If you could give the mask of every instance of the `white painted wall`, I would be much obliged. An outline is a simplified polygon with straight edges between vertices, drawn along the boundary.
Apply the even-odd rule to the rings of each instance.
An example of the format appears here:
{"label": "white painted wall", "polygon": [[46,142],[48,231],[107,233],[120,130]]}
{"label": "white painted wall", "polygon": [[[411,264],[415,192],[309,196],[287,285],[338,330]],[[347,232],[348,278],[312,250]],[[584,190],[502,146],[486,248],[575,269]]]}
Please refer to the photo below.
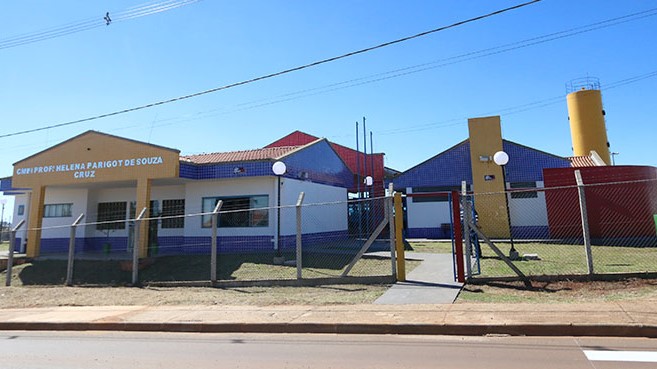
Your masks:
{"label": "white painted wall", "polygon": [[[200,214],[202,210],[202,198],[213,197],[255,195],[269,195],[269,227],[220,228],[220,236],[272,236],[276,233],[277,178],[273,176],[268,177],[243,178],[189,182],[184,185],[152,187],[151,200],[159,200],[161,209],[162,200],[185,198],[185,214]],[[300,192],[305,192],[304,204],[311,204],[340,201],[336,204],[317,206],[305,206],[303,211],[304,221],[302,225],[304,233],[340,231],[348,230],[347,207],[347,189],[293,179],[283,178],[281,188],[281,205],[295,205]],[[83,212],[85,217],[82,223],[92,223],[97,221],[97,207],[99,202],[126,202],[126,214],[129,214],[129,203],[136,200],[136,187],[123,187],[121,188],[97,188],[93,189],[79,188],[47,188],[45,204],[66,203],[73,203],[72,217],[58,218],[44,218],[43,225],[47,230],[43,232],[42,238],[68,237],[70,230],[69,225]],[[187,237],[211,235],[211,228],[201,228],[201,216],[186,217],[184,229],[159,229],[158,235],[163,237],[182,235]],[[292,207],[282,209],[281,235],[292,235],[296,233],[296,209]],[[17,195],[15,200],[13,220],[16,224],[20,219],[28,217],[29,203],[29,195]],[[95,229],[97,225],[78,226],[77,237],[104,237],[107,233]],[[128,229],[127,224],[125,229],[111,231],[109,237],[128,237]],[[25,216],[17,216],[18,205],[25,205]],[[57,226],[66,226],[61,228],[51,228]]]}
{"label": "white painted wall", "polygon": [[[544,191],[538,191],[538,198],[511,198],[509,195],[509,210],[512,224],[514,227],[519,226],[548,226],[548,221],[547,210]],[[539,180],[536,184],[537,188],[544,188],[544,182]]]}
{"label": "white painted wall", "polygon": [[[275,206],[275,182],[273,177],[252,177],[250,178],[243,178],[216,180],[198,181],[186,184],[185,189],[185,210],[186,214],[200,214],[202,211],[202,198],[207,197],[242,196],[247,195],[269,195],[270,206]],[[275,215],[273,211],[269,211],[269,227],[231,228],[221,228],[219,232],[220,236],[253,236],[272,235],[275,229]],[[202,236],[211,237],[211,228],[202,228],[202,223],[201,216],[195,216],[186,219],[184,233],[186,237]]]}
{"label": "white painted wall", "polygon": [[[407,216],[408,228],[440,228],[441,224],[446,223],[451,223],[450,218],[450,214],[451,210],[448,202],[414,202],[412,198],[407,198],[406,204],[407,208]],[[412,188],[408,187],[406,194],[412,194]]]}
{"label": "white painted wall", "polygon": [[[305,192],[303,204],[317,204],[333,202],[339,202],[339,203],[327,205],[302,206],[302,229],[303,233],[315,233],[322,232],[343,231],[348,229],[348,216],[347,189],[343,188],[292,179],[284,178],[282,182],[281,190],[282,194],[282,205],[296,205],[300,192]],[[281,235],[292,235],[296,234],[296,210],[294,206],[287,208],[282,208],[281,227]]]}
{"label": "white painted wall", "polygon": [[[20,229],[16,232],[16,237],[21,239],[21,251],[22,253],[25,249],[28,225],[29,213],[29,205],[31,193],[27,192],[29,193],[14,196],[14,207],[12,221],[12,230],[21,220],[25,220],[25,222]],[[19,205],[24,205],[24,211],[23,215],[18,215]]]}
{"label": "white painted wall", "polygon": [[[66,238],[70,237],[70,226],[77,218],[81,214],[87,214],[87,189],[46,188],[45,194],[44,205],[57,204],[72,203],[72,217],[52,217],[54,218],[43,217],[41,238]],[[76,230],[76,237],[84,237],[84,227],[78,227]]]}

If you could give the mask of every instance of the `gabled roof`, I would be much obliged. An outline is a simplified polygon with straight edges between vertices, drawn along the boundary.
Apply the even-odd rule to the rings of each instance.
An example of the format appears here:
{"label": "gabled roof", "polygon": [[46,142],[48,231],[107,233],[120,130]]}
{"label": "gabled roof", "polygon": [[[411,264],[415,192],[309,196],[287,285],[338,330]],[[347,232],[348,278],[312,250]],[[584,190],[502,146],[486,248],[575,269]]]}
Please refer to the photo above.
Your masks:
{"label": "gabled roof", "polygon": [[60,147],[70,142],[78,139],[85,136],[92,135],[104,136],[110,138],[130,142],[137,144],[144,145],[164,150],[173,151],[171,152],[179,153],[180,151],[176,149],[166,147],[131,139],[126,138],[105,133],[98,131],[93,130],[89,130],[57,144],[18,161],[12,165],[16,165],[27,160],[35,157],[44,153]]}
{"label": "gabled roof", "polygon": [[462,141],[443,151],[429,158],[402,172],[399,172],[394,176],[397,177],[413,170],[431,161],[452,150],[460,146],[465,144],[469,144],[469,139],[466,139]]}
{"label": "gabled roof", "polygon": [[180,156],[181,161],[199,165],[208,164],[215,164],[239,162],[269,161],[282,159],[287,156],[321,142],[325,141],[330,144],[327,139],[316,139],[311,142],[306,144],[290,146],[268,147],[260,149],[247,150],[227,152],[221,152],[193,155],[188,155]]}
{"label": "gabled roof", "polygon": [[284,146],[282,147],[276,147],[248,150],[228,152],[221,152],[193,155],[188,155],[180,156],[181,161],[197,164],[212,164],[236,162],[271,160],[277,160],[304,146]]}
{"label": "gabled roof", "polygon": [[[284,143],[288,145],[303,145],[313,141],[319,139],[319,138],[310,134],[297,130],[265,146],[267,148],[278,146]],[[356,152],[356,150],[346,146],[329,141],[331,145],[335,148],[339,148],[344,149],[350,151]],[[380,152],[378,153],[374,153],[374,155],[380,155],[385,154]],[[365,153],[361,152],[361,154],[365,154],[370,155],[369,153]]]}
{"label": "gabled roof", "polygon": [[297,130],[265,146],[265,148],[270,148],[279,146],[302,145],[312,142],[320,138],[317,137]]}

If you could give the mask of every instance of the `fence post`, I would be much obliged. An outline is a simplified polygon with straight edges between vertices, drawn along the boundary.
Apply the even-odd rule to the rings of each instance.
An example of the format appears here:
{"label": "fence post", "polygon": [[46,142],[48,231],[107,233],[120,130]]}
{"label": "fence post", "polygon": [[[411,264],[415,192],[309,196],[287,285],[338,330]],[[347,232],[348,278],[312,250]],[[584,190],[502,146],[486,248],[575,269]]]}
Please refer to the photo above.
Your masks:
{"label": "fence post", "polygon": [[461,190],[462,194],[461,199],[463,202],[462,210],[463,209],[462,223],[463,227],[463,233],[466,245],[465,250],[466,258],[466,277],[468,278],[472,277],[471,253],[472,249],[471,238],[470,236],[471,232],[470,228],[471,212],[471,204],[468,197],[467,192],[467,185],[465,181],[462,181]]}
{"label": "fence post", "polygon": [[395,223],[394,215],[393,210],[394,205],[393,200],[393,184],[390,182],[388,194],[384,197],[383,201],[384,211],[384,217],[386,218],[389,231],[389,243],[391,255],[391,272],[394,279],[399,280],[398,265],[398,260],[397,256],[395,252],[395,246],[394,238],[392,234]]}
{"label": "fence post", "polygon": [[[402,194],[399,192],[394,192],[394,235],[396,253],[397,271],[397,281],[406,281],[405,260],[405,252],[403,238],[403,217]],[[391,233],[393,232],[393,228],[391,223]]]}
{"label": "fence post", "polygon": [[463,240],[462,225],[460,215],[460,200],[458,191],[452,191],[451,196],[453,225],[453,229],[454,247],[455,247],[454,254],[456,259],[457,281],[461,283],[465,283],[463,252]]}
{"label": "fence post", "polygon": [[11,284],[12,273],[14,254],[14,246],[16,237],[16,233],[19,228],[25,223],[25,219],[23,219],[10,231],[10,241],[6,273],[6,286],[10,286]]}
{"label": "fence post", "polygon": [[580,208],[584,242],[586,253],[587,264],[588,272],[590,275],[594,273],[593,264],[590,235],[586,202],[583,179],[582,178],[580,170],[575,170],[575,176],[577,184],[579,201]]}
{"label": "fence post", "polygon": [[212,225],[211,248],[211,283],[214,285],[217,281],[217,251],[218,246],[217,239],[218,215],[221,208],[223,204],[223,200],[219,200],[216,205],[213,211],[212,216]]}
{"label": "fence post", "polygon": [[70,231],[69,245],[68,256],[67,272],[66,285],[71,287],[73,278],[74,253],[75,249],[75,242],[76,228],[80,221],[85,217],[83,213],[72,223]]}
{"label": "fence post", "polygon": [[296,205],[296,259],[297,277],[298,281],[302,279],[302,215],[301,217],[302,210],[301,206],[303,202],[305,196],[305,192],[300,192]]}
{"label": "fence post", "polygon": [[142,219],[146,212],[147,208],[145,206],[135,220],[135,228],[133,242],[133,249],[132,272],[132,285],[136,286],[138,282],[138,273],[139,251],[139,232],[140,226]]}

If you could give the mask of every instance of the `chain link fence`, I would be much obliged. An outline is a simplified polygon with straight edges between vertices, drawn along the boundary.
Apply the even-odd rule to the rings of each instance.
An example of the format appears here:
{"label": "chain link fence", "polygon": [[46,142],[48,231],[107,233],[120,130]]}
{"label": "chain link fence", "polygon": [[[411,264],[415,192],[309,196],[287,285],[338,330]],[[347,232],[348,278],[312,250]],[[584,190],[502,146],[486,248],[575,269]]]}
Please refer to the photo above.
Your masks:
{"label": "chain link fence", "polygon": [[[114,285],[233,285],[351,283],[391,283],[395,277],[394,243],[388,230],[392,212],[392,199],[388,197],[321,203],[304,203],[301,194],[297,205],[269,207],[253,202],[214,200],[202,207],[210,212],[184,214],[184,207],[158,213],[156,208],[137,211],[132,204],[116,204],[101,212],[80,215],[78,220],[62,226],[62,219],[76,219],[79,215],[61,214],[62,210],[55,210],[52,217],[45,215],[42,229],[25,229],[23,237],[40,236],[39,257],[15,272],[23,284]],[[16,252],[24,249],[25,240],[13,233]]]}
{"label": "chain link fence", "polygon": [[[473,265],[478,265],[481,269],[472,271],[471,278],[516,276],[520,273],[527,276],[555,276],[609,274],[652,273],[657,272],[657,180],[644,180],[597,184],[583,184],[580,177],[578,185],[547,188],[515,189],[504,193],[492,193],[469,195],[463,197],[473,211],[465,212],[464,220],[474,226],[466,233],[466,259]],[[495,252],[494,248],[500,249],[504,257]]]}

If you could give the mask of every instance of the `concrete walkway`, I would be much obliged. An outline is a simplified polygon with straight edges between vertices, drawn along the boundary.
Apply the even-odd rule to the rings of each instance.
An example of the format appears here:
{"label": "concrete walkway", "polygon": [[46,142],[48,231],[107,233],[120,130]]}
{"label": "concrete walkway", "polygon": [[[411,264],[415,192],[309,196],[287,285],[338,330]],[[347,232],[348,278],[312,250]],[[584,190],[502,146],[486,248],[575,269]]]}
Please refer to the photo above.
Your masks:
{"label": "concrete walkway", "polygon": [[405,256],[407,260],[421,260],[421,264],[407,274],[406,282],[398,282],[374,302],[374,304],[449,304],[454,302],[463,285],[454,281],[452,258],[452,254],[440,254],[407,252]]}
{"label": "concrete walkway", "polygon": [[648,301],[584,304],[454,304],[432,305],[351,305],[317,306],[123,306],[0,309],[0,330],[74,330],[198,332],[306,333],[393,334],[478,335],[494,334],[548,336],[584,336],[657,337],[657,301]]}

